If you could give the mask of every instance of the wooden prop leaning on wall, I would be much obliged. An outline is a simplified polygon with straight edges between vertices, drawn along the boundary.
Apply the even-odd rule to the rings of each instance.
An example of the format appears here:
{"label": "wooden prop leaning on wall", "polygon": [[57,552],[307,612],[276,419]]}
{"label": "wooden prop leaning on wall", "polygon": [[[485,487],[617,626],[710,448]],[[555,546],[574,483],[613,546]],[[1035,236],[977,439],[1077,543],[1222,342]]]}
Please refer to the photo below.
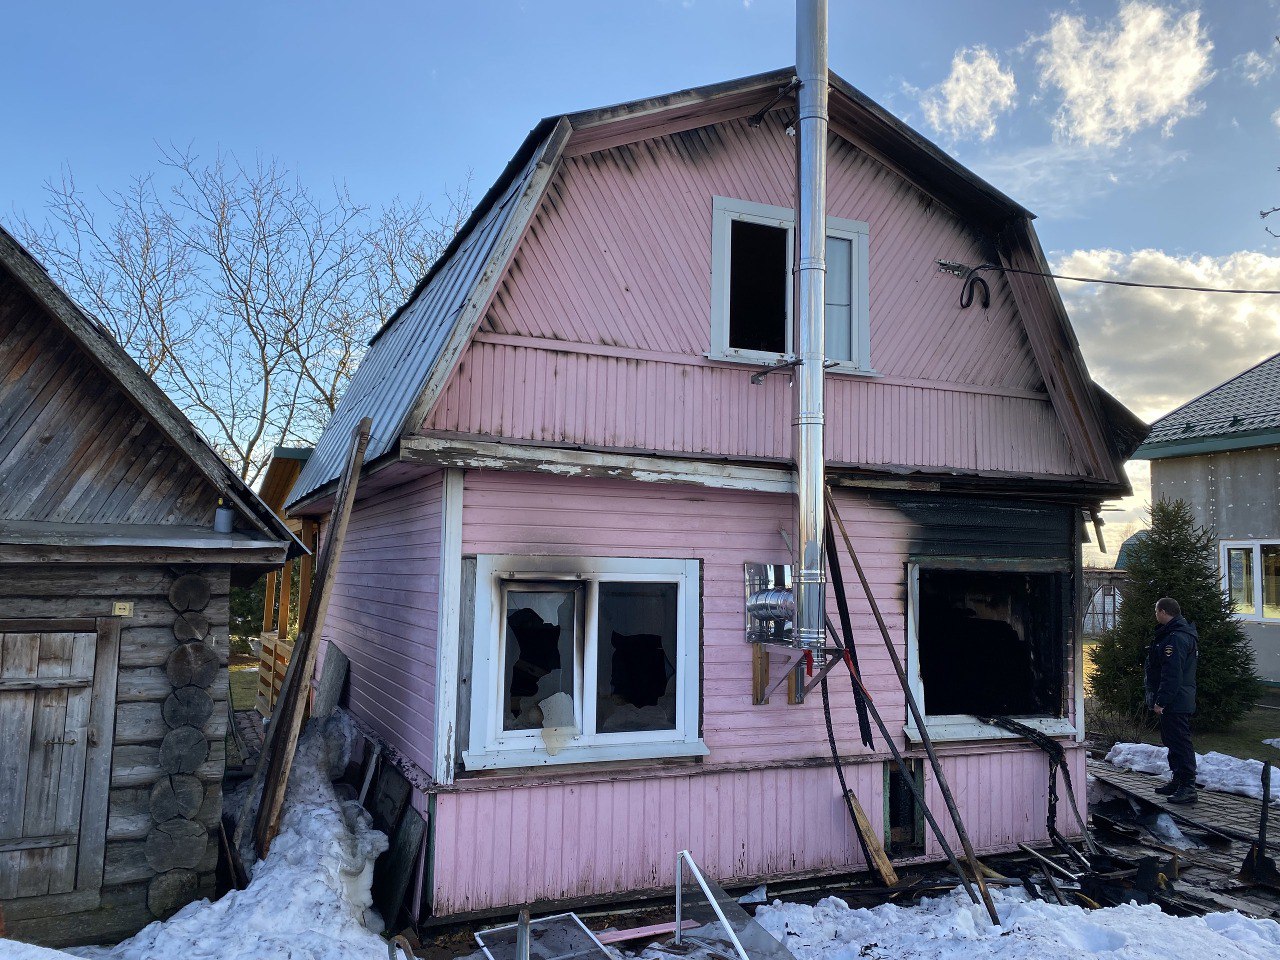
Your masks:
{"label": "wooden prop leaning on wall", "polygon": [[974,879],[993,924],[999,926],[1001,922],[985,881],[985,869],[976,856],[945,776],[941,763],[937,756],[923,716],[910,687],[909,681],[851,539],[846,529],[829,487],[824,492],[828,517],[834,520],[860,581],[906,699],[908,709],[918,728],[920,737],[934,773],[937,785],[951,816],[952,821]]}
{"label": "wooden prop leaning on wall", "polygon": [[[307,704],[308,679],[314,670],[318,646],[315,640],[323,626],[339,557],[353,505],[359,476],[371,431],[372,420],[366,417],[356,426],[335,501],[328,532],[321,546],[308,608],[295,642],[286,680],[272,715],[268,735],[257,773],[263,780],[263,792],[254,823],[255,848],[258,857],[265,857],[278,831],[289,776]],[[237,829],[238,836],[243,828],[243,822]]]}

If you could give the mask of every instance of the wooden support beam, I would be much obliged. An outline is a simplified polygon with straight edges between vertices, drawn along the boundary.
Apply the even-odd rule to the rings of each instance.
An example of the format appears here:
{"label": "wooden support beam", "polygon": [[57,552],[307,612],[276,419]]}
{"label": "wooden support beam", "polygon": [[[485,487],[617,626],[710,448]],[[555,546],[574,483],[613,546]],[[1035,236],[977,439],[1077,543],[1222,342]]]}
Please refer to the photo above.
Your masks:
{"label": "wooden support beam", "polygon": [[849,790],[846,795],[853,811],[857,826],[871,860],[869,866],[877,872],[886,887],[893,887],[899,883],[899,879],[883,847],[854,791]]}
{"label": "wooden support beam", "polygon": [[312,580],[314,573],[314,563],[317,523],[309,519],[303,521],[301,533],[302,543],[310,553],[303,555],[299,560],[300,577],[299,606],[299,623],[304,622],[311,595]]}
{"label": "wooden support beam", "polygon": [[278,625],[277,635],[280,640],[287,639],[289,634],[291,594],[291,585],[294,562],[290,561],[285,564],[280,573],[279,582],[279,604],[277,617]]}
{"label": "wooden support beam", "polygon": [[[319,647],[319,641],[347,527],[353,509],[357,485],[373,422],[366,416],[355,428],[334,506],[330,527],[317,563],[315,590],[307,619],[302,622],[291,655],[289,669],[270,723],[268,738],[259,764],[263,793],[254,824],[255,849],[259,857],[265,857],[279,829],[286,789],[307,704],[307,694]],[[238,846],[242,824],[236,829]]]}
{"label": "wooden support beam", "polygon": [[262,630],[263,634],[270,633],[275,627],[274,612],[276,597],[276,586],[277,574],[274,570],[267,574],[265,589],[264,606],[264,612]]}

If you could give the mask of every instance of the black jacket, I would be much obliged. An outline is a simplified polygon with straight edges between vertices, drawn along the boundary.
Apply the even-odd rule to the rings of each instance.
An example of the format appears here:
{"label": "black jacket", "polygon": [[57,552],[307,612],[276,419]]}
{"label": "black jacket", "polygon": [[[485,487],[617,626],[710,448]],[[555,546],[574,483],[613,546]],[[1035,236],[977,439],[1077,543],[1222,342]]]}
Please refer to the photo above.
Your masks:
{"label": "black jacket", "polygon": [[1196,675],[1198,656],[1198,636],[1195,626],[1179,617],[1159,627],[1147,652],[1144,685],[1149,706],[1158,705],[1173,713],[1195,713]]}

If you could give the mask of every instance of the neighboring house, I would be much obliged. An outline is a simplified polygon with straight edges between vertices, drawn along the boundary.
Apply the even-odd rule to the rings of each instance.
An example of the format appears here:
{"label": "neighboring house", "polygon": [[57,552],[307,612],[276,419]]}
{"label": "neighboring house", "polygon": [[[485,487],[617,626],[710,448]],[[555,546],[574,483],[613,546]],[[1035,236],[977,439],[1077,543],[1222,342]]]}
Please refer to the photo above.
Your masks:
{"label": "neighboring house", "polygon": [[197,434],[192,425],[98,323],[79,309],[10,235],[0,228],[0,906],[8,936],[53,945],[113,942],[195,899],[214,894],[227,720],[228,594],[232,583],[247,584],[300,549],[285,527]]}
{"label": "neighboring house", "polygon": [[1150,436],[1134,456],[1151,461],[1151,498],[1183,499],[1192,506],[1197,522],[1215,532],[1224,586],[1253,645],[1259,675],[1269,683],[1280,684],[1280,357],[1278,353],[1169,413],[1154,424]]}
{"label": "neighboring house", "polygon": [[[820,701],[753,703],[753,648],[746,631],[747,564],[782,575],[793,521],[791,389],[786,371],[751,379],[789,350],[795,103],[776,94],[794,75],[789,70],[540,122],[411,299],[377,335],[291,494],[290,514],[317,518],[329,507],[354,425],[371,416],[372,437],[324,631],[350,657],[349,709],[433,779],[413,799],[430,821],[419,920],[609,900],[672,889],[674,852],[688,846],[709,873],[729,884],[857,870],[864,866],[833,772]],[[1084,782],[1081,649],[1075,615],[1082,513],[1128,491],[1121,464],[1146,428],[1090,381],[1054,285],[1041,277],[990,272],[991,304],[960,308],[961,280],[939,270],[938,259],[1046,270],[1027,213],[833,75],[830,107],[827,434],[829,477],[978,848],[994,852],[1046,837],[1047,757],[1036,748],[975,720],[973,713],[1014,713],[1065,742],[1077,785]],[[833,673],[832,710],[851,785],[899,859],[940,857],[936,842],[922,833],[883,745],[860,746],[849,680]],[[901,745],[919,759],[919,739],[856,579],[850,599],[866,681]],[[923,774],[935,812],[943,810],[933,775]]]}

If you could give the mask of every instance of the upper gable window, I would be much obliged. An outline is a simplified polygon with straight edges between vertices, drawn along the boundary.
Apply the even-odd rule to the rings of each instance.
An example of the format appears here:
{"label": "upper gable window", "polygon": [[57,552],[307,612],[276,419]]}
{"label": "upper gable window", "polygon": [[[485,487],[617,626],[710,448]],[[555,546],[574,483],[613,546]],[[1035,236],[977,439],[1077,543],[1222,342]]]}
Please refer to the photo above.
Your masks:
{"label": "upper gable window", "polygon": [[[790,209],[715,196],[713,203],[711,358],[767,364],[794,354],[793,306],[794,213]],[[868,225],[862,222],[829,217],[827,221],[826,356],[838,371],[871,373],[869,358]]]}

